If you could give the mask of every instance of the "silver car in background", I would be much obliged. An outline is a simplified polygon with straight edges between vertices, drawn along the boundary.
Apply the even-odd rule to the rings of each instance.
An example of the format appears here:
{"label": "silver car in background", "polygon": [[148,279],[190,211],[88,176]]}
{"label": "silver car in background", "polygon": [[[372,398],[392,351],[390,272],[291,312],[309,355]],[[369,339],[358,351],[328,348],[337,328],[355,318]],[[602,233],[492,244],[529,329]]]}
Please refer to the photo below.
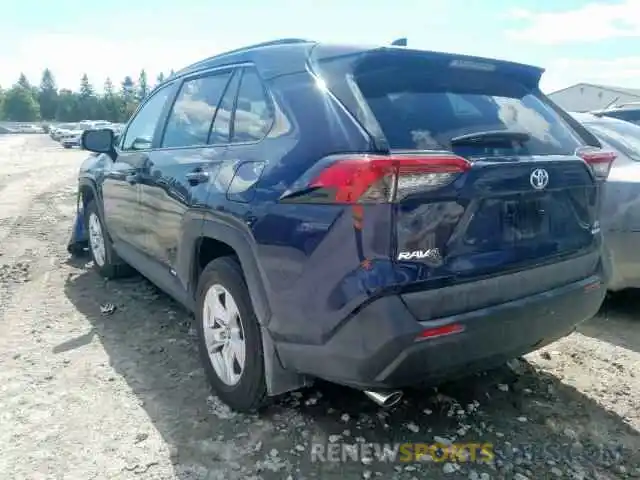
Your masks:
{"label": "silver car in background", "polygon": [[612,269],[609,290],[617,291],[629,288],[640,288],[640,126],[621,120],[609,117],[583,113],[575,113],[571,115],[598,138],[603,145],[615,151],[618,156],[614,162],[605,186],[601,214],[601,226],[610,256]]}

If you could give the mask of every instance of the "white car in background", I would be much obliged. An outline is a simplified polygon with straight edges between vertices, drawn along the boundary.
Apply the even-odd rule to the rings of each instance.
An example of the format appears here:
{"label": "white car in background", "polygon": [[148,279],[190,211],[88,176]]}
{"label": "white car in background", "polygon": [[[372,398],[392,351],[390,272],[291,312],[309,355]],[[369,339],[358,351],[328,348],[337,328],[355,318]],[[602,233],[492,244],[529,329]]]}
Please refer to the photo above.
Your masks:
{"label": "white car in background", "polygon": [[99,129],[110,128],[113,126],[112,122],[104,121],[94,121],[96,122],[92,122],[92,129]]}
{"label": "white car in background", "polygon": [[85,120],[78,123],[77,127],[74,130],[66,131],[60,136],[60,142],[64,148],[81,147],[81,139],[82,133],[86,130],[94,130],[98,129],[111,128],[112,126],[111,122],[98,120],[96,121],[91,121]]}
{"label": "white car in background", "polygon": [[50,135],[53,140],[59,141],[62,135],[66,134],[78,128],[76,123],[63,123],[51,129]]}
{"label": "white car in background", "polygon": [[21,133],[43,133],[43,130],[41,126],[31,124],[26,124],[28,125],[19,125],[17,129]]}
{"label": "white car in background", "polygon": [[60,142],[63,147],[68,149],[74,146],[80,146],[80,140],[84,129],[77,128],[72,130],[66,130],[61,133],[59,138]]}

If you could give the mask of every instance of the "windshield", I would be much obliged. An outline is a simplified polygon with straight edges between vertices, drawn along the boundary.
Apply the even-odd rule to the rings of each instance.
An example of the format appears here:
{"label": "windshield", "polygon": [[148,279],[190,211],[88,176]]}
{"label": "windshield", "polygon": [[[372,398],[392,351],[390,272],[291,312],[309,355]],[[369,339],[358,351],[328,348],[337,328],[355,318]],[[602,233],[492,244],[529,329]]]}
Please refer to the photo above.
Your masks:
{"label": "windshield", "polygon": [[640,161],[640,126],[622,121],[609,121],[605,122],[590,122],[585,124],[594,134],[603,138],[608,143],[634,161]]}

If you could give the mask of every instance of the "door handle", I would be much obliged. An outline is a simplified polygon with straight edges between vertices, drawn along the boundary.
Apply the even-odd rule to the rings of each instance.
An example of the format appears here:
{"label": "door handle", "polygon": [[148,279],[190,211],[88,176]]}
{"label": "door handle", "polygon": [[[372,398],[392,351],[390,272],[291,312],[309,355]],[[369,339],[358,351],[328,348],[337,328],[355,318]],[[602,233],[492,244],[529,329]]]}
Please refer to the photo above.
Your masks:
{"label": "door handle", "polygon": [[186,178],[190,185],[194,186],[203,183],[207,182],[209,179],[209,172],[201,170],[195,170],[186,174]]}

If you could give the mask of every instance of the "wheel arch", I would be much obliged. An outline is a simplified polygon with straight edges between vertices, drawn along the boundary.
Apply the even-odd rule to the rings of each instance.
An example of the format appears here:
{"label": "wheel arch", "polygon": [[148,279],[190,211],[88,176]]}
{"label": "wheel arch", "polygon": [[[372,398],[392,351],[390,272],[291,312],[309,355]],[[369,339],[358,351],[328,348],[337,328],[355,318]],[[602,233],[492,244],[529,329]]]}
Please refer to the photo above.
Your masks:
{"label": "wheel arch", "polygon": [[83,210],[84,210],[91,200],[95,200],[99,210],[100,214],[104,216],[103,206],[99,195],[97,186],[95,181],[91,178],[85,177],[79,178],[78,195],[78,207],[82,206]]}
{"label": "wheel arch", "polygon": [[208,219],[203,222],[200,233],[194,240],[191,250],[192,255],[189,281],[190,287],[190,294],[195,297],[199,276],[203,268],[213,259],[221,256],[234,255],[240,263],[255,311],[259,322],[261,326],[268,326],[272,314],[268,295],[264,280],[264,276],[259,266],[255,249],[255,245],[248,232],[244,232],[237,226],[224,221]]}
{"label": "wheel arch", "polygon": [[[88,241],[85,217],[85,213],[88,203],[97,197],[97,189],[94,182],[88,178],[82,177],[79,179],[76,202],[76,214],[71,235],[67,245],[67,252],[74,254],[84,251],[85,246]],[[100,202],[96,202],[102,214]]]}
{"label": "wheel arch", "polygon": [[269,332],[268,328],[272,315],[268,290],[264,274],[259,264],[255,241],[245,224],[234,218],[226,218],[210,217],[203,220],[192,217],[183,227],[185,238],[181,249],[186,257],[181,259],[187,273],[189,295],[195,300],[199,276],[203,268],[212,260],[221,256],[234,255],[240,264],[250,297],[259,325],[262,339],[265,368],[265,377],[268,393],[271,397],[309,385],[309,379],[295,372],[284,369],[278,355],[276,346]]}

